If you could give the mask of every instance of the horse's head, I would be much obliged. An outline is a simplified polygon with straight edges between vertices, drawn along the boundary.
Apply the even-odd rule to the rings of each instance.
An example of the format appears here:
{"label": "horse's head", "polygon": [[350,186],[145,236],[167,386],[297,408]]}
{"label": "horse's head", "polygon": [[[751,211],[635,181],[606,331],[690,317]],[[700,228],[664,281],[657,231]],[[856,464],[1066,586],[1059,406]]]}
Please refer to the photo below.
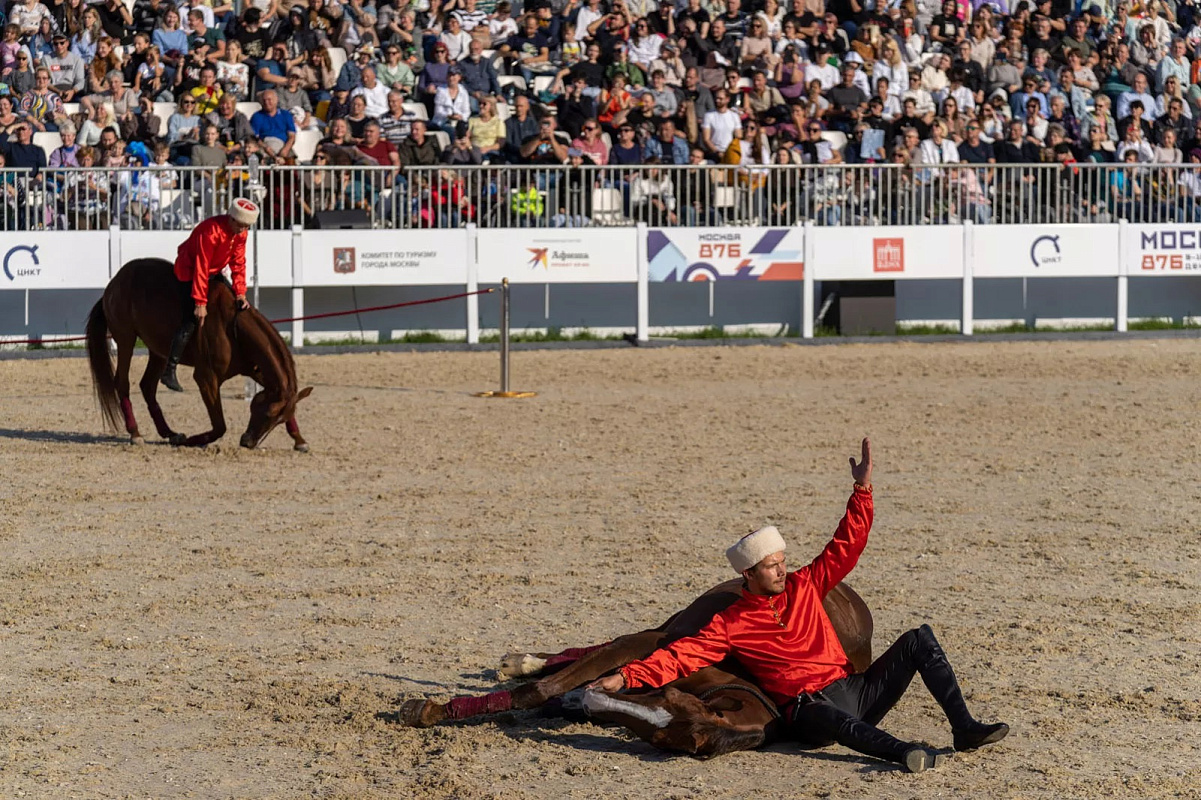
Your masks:
{"label": "horse's head", "polygon": [[277,388],[266,388],[257,393],[252,399],[250,405],[250,419],[246,430],[240,440],[241,446],[251,449],[257,447],[276,426],[293,418],[297,404],[312,392],[312,387],[307,387],[297,392],[290,392]]}
{"label": "horse's head", "polygon": [[758,730],[757,743],[742,742],[742,746],[729,747],[728,734],[741,732],[723,717],[722,711],[693,696],[668,686],[660,692],[638,695],[613,695],[589,689],[583,697],[584,708],[590,716],[623,725],[644,740],[658,748],[707,758],[734,749],[745,749],[762,743],[764,734],[761,726]]}

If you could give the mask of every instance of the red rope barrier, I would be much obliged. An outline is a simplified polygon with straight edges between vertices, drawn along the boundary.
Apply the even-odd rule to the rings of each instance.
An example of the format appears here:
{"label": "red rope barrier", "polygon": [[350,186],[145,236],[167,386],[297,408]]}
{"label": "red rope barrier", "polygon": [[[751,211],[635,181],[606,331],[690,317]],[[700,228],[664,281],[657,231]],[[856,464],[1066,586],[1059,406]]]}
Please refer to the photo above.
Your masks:
{"label": "red rope barrier", "polygon": [[[476,291],[460,293],[451,295],[366,308],[302,316],[298,317],[269,320],[271,324],[279,324],[297,321],[304,321],[352,315],[446,301],[484,294],[493,293],[496,289],[491,288]],[[87,336],[75,336],[71,337],[57,337],[50,339],[0,340],[0,346],[37,344],[50,345],[66,342],[86,340]]]}
{"label": "red rope barrier", "polygon": [[494,292],[494,288],[480,290],[439,297],[360,309],[325,313],[292,318],[269,320],[273,325],[295,321],[303,321],[344,316],[355,314],[372,312],[445,301]]}

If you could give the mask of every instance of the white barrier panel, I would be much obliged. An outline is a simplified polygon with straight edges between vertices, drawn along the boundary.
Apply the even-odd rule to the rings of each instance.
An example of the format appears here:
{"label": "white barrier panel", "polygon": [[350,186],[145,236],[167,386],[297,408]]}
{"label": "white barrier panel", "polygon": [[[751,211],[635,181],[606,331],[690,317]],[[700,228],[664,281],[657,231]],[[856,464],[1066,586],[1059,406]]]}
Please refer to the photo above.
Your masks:
{"label": "white barrier panel", "polygon": [[495,284],[507,277],[511,283],[617,283],[637,281],[637,228],[593,229],[570,228],[480,229],[477,236],[478,264],[478,280],[480,284]]}
{"label": "white barrier panel", "polygon": [[649,263],[649,280],[664,282],[746,280],[776,280],[799,281],[803,278],[804,229],[798,227],[786,228],[667,228],[649,229],[647,236],[647,256]]}
{"label": "white barrier panel", "polygon": [[110,277],[109,233],[105,231],[90,232],[16,232],[0,234],[0,290],[57,289],[85,289],[106,287]]}
{"label": "white barrier panel", "polygon": [[1178,225],[1170,224],[1131,224],[1127,226],[1126,244],[1124,258],[1125,274],[1134,277],[1150,277],[1201,273],[1201,227],[1182,223]]}
{"label": "white barrier panel", "polygon": [[812,227],[813,257],[812,273],[815,280],[882,280],[960,278],[964,276],[963,228],[957,225],[920,227],[912,226],[844,228]]}
{"label": "white barrier panel", "polygon": [[976,278],[1061,277],[1117,277],[1120,269],[1118,228],[1114,225],[1028,225],[998,226],[978,225],[973,228],[973,273]]}
{"label": "white barrier panel", "polygon": [[467,279],[467,235],[463,229],[443,230],[349,230],[305,231],[302,236],[304,286],[385,286],[465,284]]}
{"label": "white barrier panel", "polygon": [[[260,286],[266,288],[290,287],[292,283],[292,272],[290,242],[291,233],[287,231],[260,231],[253,234],[248,241],[247,261],[248,265],[248,284],[251,283],[252,266],[255,256],[253,243],[255,235],[258,239],[257,254]],[[132,231],[118,233],[120,263],[114,266],[114,273],[126,263],[139,258],[160,258],[174,262],[179,246],[190,236],[190,231]]]}

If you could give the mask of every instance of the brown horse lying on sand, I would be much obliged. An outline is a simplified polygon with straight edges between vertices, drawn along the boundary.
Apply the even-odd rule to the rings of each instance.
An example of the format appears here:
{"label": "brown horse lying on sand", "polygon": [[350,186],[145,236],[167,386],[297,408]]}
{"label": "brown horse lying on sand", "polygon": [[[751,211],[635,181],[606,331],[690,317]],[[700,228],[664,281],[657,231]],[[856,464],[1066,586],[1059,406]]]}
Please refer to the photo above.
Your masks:
{"label": "brown horse lying on sand", "polygon": [[[137,259],[126,264],[111,281],[89,315],[87,326],[87,347],[96,395],[107,423],[118,428],[118,411],[123,415],[125,428],[134,444],[143,443],[130,401],[129,371],[135,343],[140,339],[149,351],[149,362],[139,384],[158,434],[174,445],[202,446],[221,438],[227,430],[219,391],[222,383],[238,375],[248,376],[264,387],[251,401],[249,424],[239,443],[248,449],[258,446],[278,423],[284,422],[298,452],[309,450],[295,419],[295,405],[311,392],[311,386],[299,391],[292,354],[276,330],[256,309],[238,310],[232,290],[223,281],[215,280],[210,291],[207,318],[188,344],[181,362],[195,367],[194,376],[213,426],[210,431],[188,437],[171,430],[155,397],[173,336],[182,323],[177,283],[171,262],[160,259]],[[105,336],[110,333],[117,347],[117,365],[115,374]]]}
{"label": "brown horse lying on sand", "polygon": [[[617,697],[590,691],[585,694],[585,708],[593,717],[620,723],[656,747],[701,757],[711,757],[736,750],[753,749],[771,740],[779,711],[732,658],[718,665],[704,668],[659,690],[623,694]],[[480,696],[460,696],[442,704],[420,698],[406,701],[396,716],[401,724],[419,727],[501,711],[536,708],[681,638],[694,634],[739,597],[743,582],[740,577],[715,586],[658,628],[622,636],[605,644],[553,654],[509,654],[502,660],[501,674],[506,677],[546,676],[510,691],[500,691]],[[872,616],[864,601],[846,583],[840,583],[823,599],[823,606],[855,671],[864,671],[871,663]]]}

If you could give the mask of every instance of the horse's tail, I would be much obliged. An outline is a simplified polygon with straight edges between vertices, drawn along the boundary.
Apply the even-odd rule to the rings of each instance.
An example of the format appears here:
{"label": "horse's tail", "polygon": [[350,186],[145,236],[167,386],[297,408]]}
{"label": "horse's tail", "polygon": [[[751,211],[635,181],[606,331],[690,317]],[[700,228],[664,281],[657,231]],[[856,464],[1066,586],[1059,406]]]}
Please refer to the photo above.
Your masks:
{"label": "horse's tail", "polygon": [[102,298],[94,306],[89,315],[86,326],[87,351],[93,380],[93,386],[104,420],[112,429],[119,430],[119,404],[114,367],[109,354],[107,337],[108,327]]}

